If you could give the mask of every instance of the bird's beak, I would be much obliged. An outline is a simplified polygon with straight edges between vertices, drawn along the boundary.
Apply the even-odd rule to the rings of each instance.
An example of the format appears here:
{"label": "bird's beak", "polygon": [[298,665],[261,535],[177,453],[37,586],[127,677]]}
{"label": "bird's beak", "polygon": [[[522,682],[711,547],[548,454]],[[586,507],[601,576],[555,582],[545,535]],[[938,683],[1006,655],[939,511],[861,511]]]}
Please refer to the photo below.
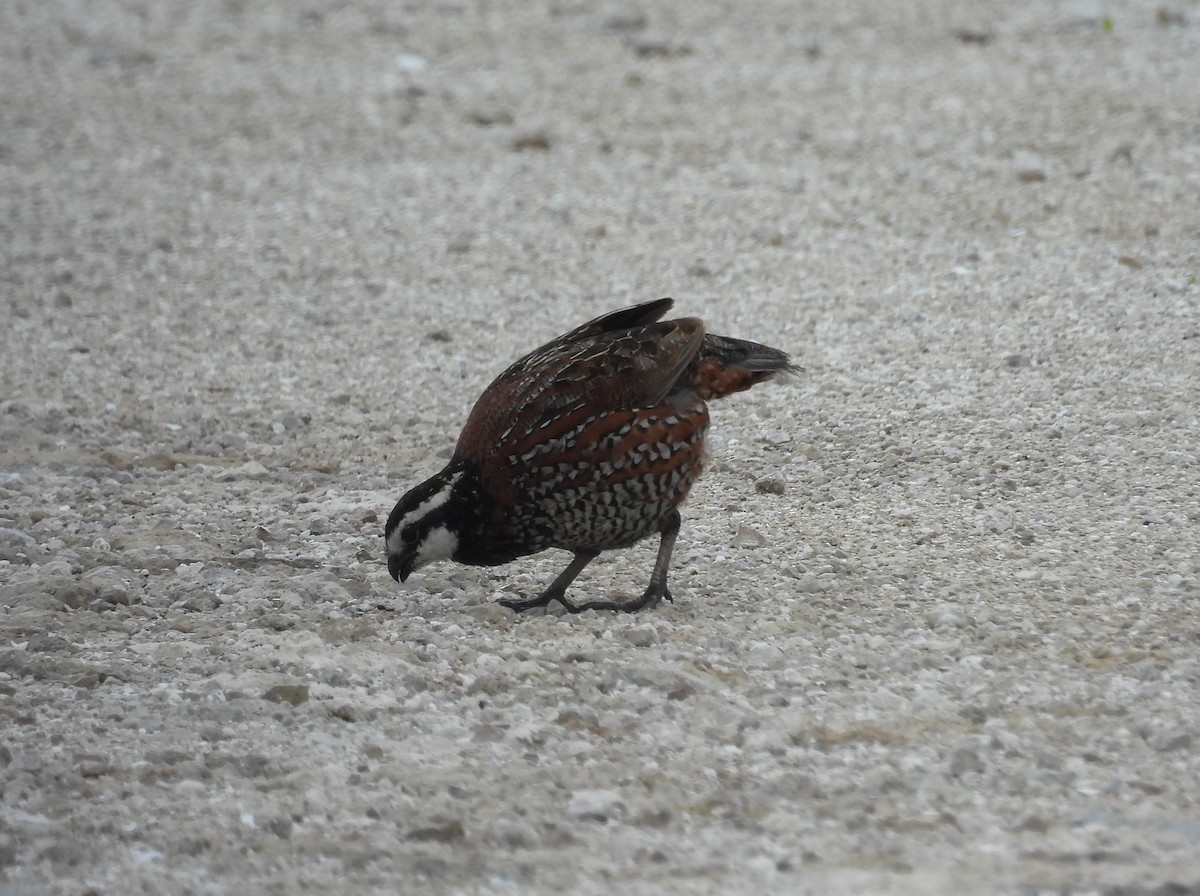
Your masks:
{"label": "bird's beak", "polygon": [[388,557],[388,571],[397,582],[404,582],[413,570],[415,561],[415,551],[404,551],[400,553],[391,553]]}

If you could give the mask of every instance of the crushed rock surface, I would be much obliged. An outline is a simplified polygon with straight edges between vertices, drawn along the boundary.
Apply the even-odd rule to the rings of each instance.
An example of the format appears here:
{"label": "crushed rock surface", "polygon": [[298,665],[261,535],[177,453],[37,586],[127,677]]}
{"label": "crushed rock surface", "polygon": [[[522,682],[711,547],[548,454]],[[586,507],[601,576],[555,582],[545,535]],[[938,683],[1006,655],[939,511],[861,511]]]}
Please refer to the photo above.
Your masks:
{"label": "crushed rock surface", "polygon": [[[0,332],[0,894],[445,893],[1200,894],[1200,128],[1200,12],[1187,3],[689,3],[144,3],[10,4],[0,34]],[[504,593],[536,594],[566,563],[556,551],[491,570],[437,565],[396,586],[383,564],[381,525],[399,494],[441,467],[477,394],[512,358],[598,313],[664,295],[714,330],[789,349],[807,373],[714,406],[707,472],[688,502],[671,578],[675,602],[640,614],[513,614],[494,603]],[[640,595],[656,546],[647,544],[593,563],[575,593]]]}

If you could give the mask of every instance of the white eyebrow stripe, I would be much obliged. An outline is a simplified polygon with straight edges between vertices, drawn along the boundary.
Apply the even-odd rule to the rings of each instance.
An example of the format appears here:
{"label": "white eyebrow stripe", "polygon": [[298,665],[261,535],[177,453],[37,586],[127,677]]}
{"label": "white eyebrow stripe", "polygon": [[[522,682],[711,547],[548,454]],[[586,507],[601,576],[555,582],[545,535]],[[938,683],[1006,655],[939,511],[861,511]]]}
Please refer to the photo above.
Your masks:
{"label": "white eyebrow stripe", "polygon": [[458,472],[448,479],[441,489],[432,495],[403,518],[415,520],[423,518],[433,511],[444,505],[449,499],[453,490],[463,474]]}
{"label": "white eyebrow stripe", "polygon": [[450,496],[450,486],[446,486],[406,515],[404,519],[421,519],[447,502]]}

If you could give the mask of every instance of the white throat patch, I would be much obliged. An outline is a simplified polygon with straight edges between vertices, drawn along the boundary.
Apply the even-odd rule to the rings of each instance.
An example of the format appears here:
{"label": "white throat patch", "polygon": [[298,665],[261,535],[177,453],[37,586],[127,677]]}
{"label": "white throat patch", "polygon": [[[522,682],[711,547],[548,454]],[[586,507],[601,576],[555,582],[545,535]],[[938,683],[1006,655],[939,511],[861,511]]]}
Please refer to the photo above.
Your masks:
{"label": "white throat patch", "polygon": [[430,530],[420,545],[415,558],[414,569],[422,567],[430,563],[451,558],[458,546],[458,540],[456,535],[443,525]]}

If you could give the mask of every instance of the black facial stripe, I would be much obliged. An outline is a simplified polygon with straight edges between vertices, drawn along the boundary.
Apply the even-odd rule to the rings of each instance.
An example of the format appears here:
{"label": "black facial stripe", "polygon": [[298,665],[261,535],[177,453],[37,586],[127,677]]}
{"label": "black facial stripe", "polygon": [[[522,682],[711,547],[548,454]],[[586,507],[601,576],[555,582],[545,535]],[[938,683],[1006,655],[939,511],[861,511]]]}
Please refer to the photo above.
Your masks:
{"label": "black facial stripe", "polygon": [[406,516],[440,491],[444,486],[445,480],[439,475],[415,487],[405,494],[396,504],[390,514],[385,529],[385,539],[389,539],[394,531],[399,527]]}

